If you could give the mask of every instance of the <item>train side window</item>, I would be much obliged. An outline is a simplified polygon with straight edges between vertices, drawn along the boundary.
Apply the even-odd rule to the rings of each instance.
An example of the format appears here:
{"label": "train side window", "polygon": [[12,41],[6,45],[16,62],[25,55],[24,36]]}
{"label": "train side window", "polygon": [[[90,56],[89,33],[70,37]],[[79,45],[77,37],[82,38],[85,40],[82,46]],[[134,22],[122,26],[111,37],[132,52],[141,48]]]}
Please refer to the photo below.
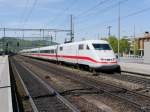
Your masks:
{"label": "train side window", "polygon": [[81,50],[85,49],[84,48],[84,45],[82,44],[80,44],[78,49]]}
{"label": "train side window", "polygon": [[37,53],[37,51],[31,51],[31,53]]}
{"label": "train side window", "polygon": [[55,53],[55,50],[50,50],[50,53],[53,54]]}
{"label": "train side window", "polygon": [[49,53],[51,51],[47,50],[41,50],[40,53]]}
{"label": "train side window", "polygon": [[49,53],[50,51],[49,50],[45,50],[45,53]]}
{"label": "train side window", "polygon": [[44,50],[41,50],[40,53],[44,53]]}
{"label": "train side window", "polygon": [[51,50],[51,53],[54,54],[55,52],[55,50]]}
{"label": "train side window", "polygon": [[88,45],[87,44],[86,48],[88,51],[90,49]]}
{"label": "train side window", "polygon": [[55,54],[57,52],[55,48],[54,51]]}
{"label": "train side window", "polygon": [[64,50],[63,49],[63,47],[60,47],[60,51]]}

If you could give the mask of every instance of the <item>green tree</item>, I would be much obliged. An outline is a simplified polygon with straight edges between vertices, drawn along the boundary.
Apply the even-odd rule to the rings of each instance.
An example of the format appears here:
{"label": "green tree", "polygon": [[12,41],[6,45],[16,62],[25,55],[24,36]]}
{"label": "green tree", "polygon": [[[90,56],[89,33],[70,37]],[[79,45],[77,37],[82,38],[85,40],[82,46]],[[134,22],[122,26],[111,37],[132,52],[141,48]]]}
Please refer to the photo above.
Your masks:
{"label": "green tree", "polygon": [[112,36],[108,38],[108,42],[109,42],[114,52],[117,53],[118,49],[118,41],[116,37],[114,36]]}
{"label": "green tree", "polygon": [[131,49],[130,47],[131,53],[131,54],[135,55],[133,54],[137,55],[140,55],[140,51],[137,49],[139,49],[138,46],[138,41],[137,40],[133,40],[131,44]]}
{"label": "green tree", "polygon": [[[127,53],[128,53],[130,49],[130,45],[127,39],[123,38],[120,40],[120,51],[119,49],[120,53],[120,54]],[[114,52],[117,53],[118,51],[118,39],[114,36],[112,36],[108,38],[108,41],[112,47]]]}
{"label": "green tree", "polygon": [[130,45],[127,39],[123,38],[120,40],[120,52],[121,54],[126,53],[127,54],[128,53],[130,49]]}

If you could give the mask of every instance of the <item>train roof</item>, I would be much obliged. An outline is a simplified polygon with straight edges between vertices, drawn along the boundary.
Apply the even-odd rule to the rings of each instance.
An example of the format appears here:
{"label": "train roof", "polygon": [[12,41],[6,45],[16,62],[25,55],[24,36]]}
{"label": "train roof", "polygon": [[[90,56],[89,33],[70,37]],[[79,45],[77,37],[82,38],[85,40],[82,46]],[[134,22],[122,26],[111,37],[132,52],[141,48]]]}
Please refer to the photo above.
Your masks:
{"label": "train roof", "polygon": [[59,44],[62,45],[71,45],[78,44],[82,44],[95,43],[109,43],[107,41],[103,40],[84,40],[82,41],[69,43]]}
{"label": "train roof", "polygon": [[[59,46],[65,46],[69,45],[82,44],[96,43],[109,43],[107,41],[103,40],[84,40],[82,41],[69,43],[60,44]],[[45,50],[50,48],[54,48],[54,49],[58,46],[56,45],[52,45],[54,46],[49,46],[37,48],[29,49],[23,50],[19,52],[23,52],[34,51],[39,50]]]}
{"label": "train roof", "polygon": [[42,50],[46,50],[50,48],[54,48],[54,50],[57,46],[58,45],[54,45],[52,46],[48,46],[36,48],[29,49],[25,49],[19,52],[26,52],[31,51]]}
{"label": "train roof", "polygon": [[83,43],[81,42],[85,43],[83,42],[92,43],[98,43],[96,42],[103,43],[107,43],[107,41],[105,40],[82,40],[84,41],[74,42],[77,43]]}

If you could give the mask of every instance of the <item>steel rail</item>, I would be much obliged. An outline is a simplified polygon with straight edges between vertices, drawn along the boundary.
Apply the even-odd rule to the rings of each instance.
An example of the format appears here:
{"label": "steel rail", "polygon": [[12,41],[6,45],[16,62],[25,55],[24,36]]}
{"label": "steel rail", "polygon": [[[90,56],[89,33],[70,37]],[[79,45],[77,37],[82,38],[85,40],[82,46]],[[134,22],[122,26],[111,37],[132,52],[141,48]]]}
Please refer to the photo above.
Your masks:
{"label": "steel rail", "polygon": [[[148,107],[145,106],[141,106],[140,104],[138,104],[135,102],[125,97],[114,94],[107,90],[103,88],[99,88],[99,87],[86,81],[81,80],[80,81],[78,77],[78,79],[74,77],[73,78],[69,76],[64,76],[66,77],[79,82],[81,83],[89,86],[97,89],[98,90],[103,91],[108,94],[112,96],[118,97],[119,98],[125,100],[133,105],[137,108],[142,109],[140,110],[144,110]],[[149,105],[148,108],[149,109],[150,109]],[[133,92],[133,94],[134,94],[134,93]]]}
{"label": "steel rail", "polygon": [[79,110],[73,105],[65,98],[61,95],[54,89],[52,88],[54,87],[52,87],[44,81],[38,76],[24,65],[21,64],[19,64],[23,67],[29,72],[40,82],[47,88],[50,93],[51,95],[51,93],[55,94],[56,97],[61,101],[70,109],[74,112],[80,112],[80,110]]}
{"label": "steel rail", "polygon": [[129,72],[123,72],[120,74],[114,74],[113,76],[106,74],[101,74],[104,75],[109,76],[115,78],[119,80],[127,81],[135,84],[139,84],[145,87],[142,88],[145,89],[146,89],[150,87],[150,75],[148,76],[143,76],[142,74],[138,74]]}
{"label": "steel rail", "polygon": [[128,73],[133,74],[139,76],[143,76],[150,77],[150,74],[146,74],[142,73],[134,72],[122,70],[121,72],[124,73]]}
{"label": "steel rail", "polygon": [[[123,89],[124,88],[120,87],[110,84],[102,82],[103,84],[111,86],[119,89]],[[143,95],[145,97],[150,98],[150,97],[147,96],[133,91],[129,90],[127,91],[130,92],[134,93],[138,95]],[[38,59],[32,60],[32,58],[27,58],[37,63],[41,63],[38,61],[39,62],[35,61]],[[50,64],[48,63],[44,63],[48,65]],[[44,60],[43,62],[45,62]],[[104,75],[106,75],[105,73]],[[92,80],[91,78],[90,80]],[[30,61],[30,63],[31,63],[31,62]],[[32,62],[32,64],[33,64],[33,63]],[[42,62],[42,64],[43,64],[43,63]],[[53,62],[53,64],[54,64],[54,63]],[[57,70],[57,72],[58,72],[58,71]],[[120,74],[120,76],[121,76],[121,75]]]}
{"label": "steel rail", "polygon": [[[18,76],[21,83],[26,93],[29,98],[29,100],[31,104],[32,108],[34,112],[39,112],[30,94],[27,88],[20,75],[15,65],[15,63],[14,65],[11,61],[11,66],[13,67],[16,72],[17,76]],[[14,72],[14,71],[13,70],[13,72]]]}
{"label": "steel rail", "polygon": [[[112,92],[105,90],[107,89],[97,87],[96,85],[92,84],[89,82],[88,83],[86,79],[86,81],[82,80],[80,80],[80,77],[71,77],[74,75],[70,75],[62,74],[62,72],[59,72],[59,75],[61,75],[76,81],[89,86],[97,89],[100,90],[104,91],[104,92],[116,97],[117,97],[126,101],[130,103],[135,106],[135,107],[144,111],[146,110],[144,109],[150,109],[150,107],[148,106],[144,106],[146,105],[139,104],[131,99],[127,99],[129,98],[125,96],[121,96],[111,93]],[[130,92],[131,95],[138,95],[143,97],[150,98],[150,97],[149,97],[145,95],[140,94],[132,91],[126,90],[129,92]],[[114,88],[114,87],[119,89],[123,89],[121,88],[110,84],[104,83],[102,84],[108,85]],[[54,71],[52,72],[58,72],[58,69],[57,71],[53,69],[50,69]],[[47,66],[42,66],[45,67]]]}

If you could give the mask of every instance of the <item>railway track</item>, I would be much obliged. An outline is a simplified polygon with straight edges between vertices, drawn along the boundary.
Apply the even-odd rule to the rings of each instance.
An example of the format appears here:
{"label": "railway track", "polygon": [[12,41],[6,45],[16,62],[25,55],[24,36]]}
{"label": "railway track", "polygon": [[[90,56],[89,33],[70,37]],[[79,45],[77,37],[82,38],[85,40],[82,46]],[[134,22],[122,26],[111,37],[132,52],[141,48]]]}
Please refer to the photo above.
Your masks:
{"label": "railway track", "polygon": [[61,95],[54,89],[51,87],[45,82],[31,71],[29,69],[15,61],[11,59],[11,66],[13,67],[13,71],[15,75],[16,73],[20,79],[25,90],[27,95],[26,98],[27,100],[28,98],[30,102],[32,107],[32,111],[35,112],[80,112],[77,108],[70,103],[70,102]]}
{"label": "railway track", "polygon": [[141,73],[134,72],[128,71],[123,71],[123,70],[120,72],[128,74],[132,74],[138,76],[150,77],[150,75]]}
{"label": "railway track", "polygon": [[[128,80],[128,81],[140,84],[144,85],[147,89],[148,88],[150,87],[150,75],[141,74],[135,73],[124,71],[122,71],[123,78],[124,80]],[[146,77],[148,78],[145,78]]]}
{"label": "railway track", "polygon": [[[84,94],[87,95],[92,95],[99,94],[100,92],[92,88],[86,87],[87,86],[82,86],[82,84],[79,88],[79,84],[73,83],[71,80],[71,84],[73,84],[74,86],[74,87],[69,89],[66,88],[66,89],[59,91],[59,89],[57,90],[54,85],[52,81],[52,86],[54,86],[55,90],[60,92],[58,93],[57,91],[57,93],[62,95],[60,96],[63,96],[68,99],[69,99],[70,102],[74,105],[80,110],[83,112],[89,112],[91,110],[93,112],[99,112],[99,111],[101,112],[101,108],[99,108],[93,104],[91,103],[89,103],[81,97],[79,96]],[[32,67],[27,65],[30,65],[28,64],[27,64],[23,61],[18,61],[21,62],[24,66],[25,68],[33,74],[37,75],[38,76],[46,82],[49,82],[47,81],[50,77],[49,76],[42,74],[47,72],[43,72],[41,73],[39,69],[41,68],[35,70],[33,65]],[[33,97],[33,99],[35,98],[39,98],[42,96],[36,96],[38,97]],[[76,86],[78,87],[75,87],[75,84]]]}
{"label": "railway track", "polygon": [[77,73],[74,73],[60,68],[56,66],[53,65],[55,64],[50,64],[46,63],[44,64],[39,62],[41,61],[36,61],[32,59],[26,58],[24,58],[25,61],[29,63],[39,67],[43,69],[48,72],[50,72],[54,74],[58,74],[67,78],[70,78],[72,80],[78,81],[78,82],[88,86],[96,89],[100,91],[102,91],[106,94],[110,95],[110,96],[119,98],[121,100],[126,101],[124,102],[128,103],[138,109],[142,112],[149,112],[150,110],[150,97],[137,93],[133,91],[129,91],[129,90],[123,88],[117,87],[116,86],[101,82],[97,82],[85,77],[80,77],[82,76]]}
{"label": "railway track", "polygon": [[150,88],[150,77],[148,78],[144,78],[141,73],[140,77],[139,74],[137,77],[136,74],[134,74],[126,72],[121,72],[121,74],[116,73],[112,74],[100,73],[101,76],[107,76],[120,80],[130,82],[135,84],[139,84],[144,86],[144,89],[149,88]]}

